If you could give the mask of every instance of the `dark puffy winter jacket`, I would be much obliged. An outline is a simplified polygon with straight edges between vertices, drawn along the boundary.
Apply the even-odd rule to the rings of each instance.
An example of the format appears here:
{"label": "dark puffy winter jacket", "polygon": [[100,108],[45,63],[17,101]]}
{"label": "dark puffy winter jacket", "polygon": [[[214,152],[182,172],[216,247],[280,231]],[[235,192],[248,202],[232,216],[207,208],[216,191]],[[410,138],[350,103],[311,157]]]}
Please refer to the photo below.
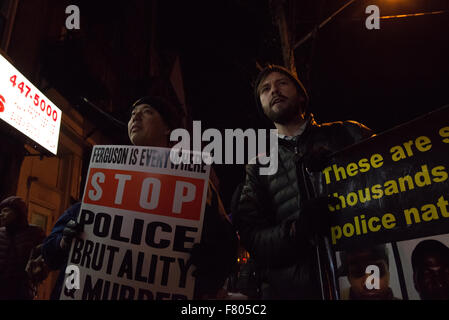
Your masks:
{"label": "dark puffy winter jacket", "polygon": [[323,148],[333,153],[372,135],[371,130],[356,122],[351,121],[327,123],[318,125],[311,116],[303,134],[291,141],[279,138],[278,161],[278,171],[272,175],[259,175],[260,165],[254,163],[246,166],[246,179],[237,211],[233,219],[240,236],[241,243],[248,251],[257,264],[263,275],[263,282],[268,283],[269,287],[263,299],[322,299],[315,246],[308,241],[299,241],[291,235],[291,225],[301,215],[300,209],[305,196],[304,185],[304,159],[318,150]]}

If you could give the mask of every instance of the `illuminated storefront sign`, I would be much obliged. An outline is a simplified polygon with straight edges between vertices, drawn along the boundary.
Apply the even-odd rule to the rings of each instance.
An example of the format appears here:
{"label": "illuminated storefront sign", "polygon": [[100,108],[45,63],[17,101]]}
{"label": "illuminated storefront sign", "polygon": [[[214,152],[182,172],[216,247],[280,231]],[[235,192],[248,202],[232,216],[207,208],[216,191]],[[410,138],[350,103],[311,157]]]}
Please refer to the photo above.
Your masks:
{"label": "illuminated storefront sign", "polygon": [[10,62],[0,55],[0,118],[55,155],[57,152],[62,112],[40,91],[17,70]]}

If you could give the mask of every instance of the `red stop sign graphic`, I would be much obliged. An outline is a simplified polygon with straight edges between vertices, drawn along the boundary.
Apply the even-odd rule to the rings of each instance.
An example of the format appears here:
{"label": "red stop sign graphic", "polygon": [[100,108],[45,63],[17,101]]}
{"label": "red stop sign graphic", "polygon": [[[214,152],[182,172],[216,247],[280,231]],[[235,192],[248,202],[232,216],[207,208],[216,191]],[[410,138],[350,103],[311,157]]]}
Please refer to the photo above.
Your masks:
{"label": "red stop sign graphic", "polygon": [[1,94],[0,97],[0,112],[3,112],[4,111],[4,107],[5,99]]}

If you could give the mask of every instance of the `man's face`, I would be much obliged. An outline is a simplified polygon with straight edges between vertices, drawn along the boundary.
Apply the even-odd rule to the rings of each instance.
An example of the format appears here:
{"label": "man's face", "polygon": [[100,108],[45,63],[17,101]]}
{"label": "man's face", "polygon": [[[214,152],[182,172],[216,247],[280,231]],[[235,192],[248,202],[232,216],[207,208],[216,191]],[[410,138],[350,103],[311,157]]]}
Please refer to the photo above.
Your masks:
{"label": "man's face", "polygon": [[16,220],[17,216],[17,215],[14,210],[9,207],[5,207],[1,209],[0,214],[0,227],[4,227],[9,225],[13,223]]}
{"label": "man's face", "polygon": [[135,107],[132,112],[131,117],[128,123],[128,133],[130,140],[134,145],[141,146],[168,147],[168,136],[170,132],[169,128],[165,123],[158,111],[154,108],[147,104],[142,104]]}
{"label": "man's face", "polygon": [[422,300],[449,300],[449,266],[448,257],[444,258],[436,254],[434,255],[430,254],[425,257],[422,265],[418,270],[418,272],[414,275],[415,279],[415,285],[416,289],[419,293]]}
{"label": "man's face", "polygon": [[[368,252],[362,252],[348,255],[348,279],[351,285],[351,291],[353,298],[361,300],[374,300],[385,299],[388,295],[390,290],[389,287],[389,275],[387,262],[383,259],[372,257]],[[366,274],[367,267],[371,265],[377,266],[379,269],[379,289],[374,288],[372,289],[368,289],[366,282],[370,274]]]}
{"label": "man's face", "polygon": [[272,121],[284,125],[299,117],[303,110],[302,106],[304,105],[305,100],[302,95],[298,94],[296,85],[294,83],[289,77],[278,72],[271,72],[266,78],[261,81],[258,88],[258,92],[264,113]]}

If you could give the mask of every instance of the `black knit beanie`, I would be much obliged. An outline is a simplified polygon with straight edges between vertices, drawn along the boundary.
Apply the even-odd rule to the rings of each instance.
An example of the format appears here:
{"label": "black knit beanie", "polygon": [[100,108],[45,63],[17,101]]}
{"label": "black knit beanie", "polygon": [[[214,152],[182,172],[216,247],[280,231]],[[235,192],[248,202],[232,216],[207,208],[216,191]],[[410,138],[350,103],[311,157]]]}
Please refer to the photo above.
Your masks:
{"label": "black knit beanie", "polygon": [[143,104],[147,104],[156,109],[163,119],[168,126],[172,129],[178,128],[182,127],[182,121],[184,117],[184,111],[179,107],[174,106],[173,104],[169,102],[165,99],[159,96],[146,96],[137,100],[131,107],[131,111],[137,106]]}
{"label": "black knit beanie", "polygon": [[255,81],[254,86],[254,95],[257,107],[258,110],[262,117],[266,118],[266,117],[263,111],[259,95],[258,88],[261,82],[270,74],[274,72],[278,72],[285,75],[290,78],[297,87],[298,93],[303,95],[306,100],[306,110],[303,111],[308,112],[307,108],[309,101],[309,96],[303,84],[298,78],[296,74],[284,67],[279,65],[268,65],[259,73]]}

